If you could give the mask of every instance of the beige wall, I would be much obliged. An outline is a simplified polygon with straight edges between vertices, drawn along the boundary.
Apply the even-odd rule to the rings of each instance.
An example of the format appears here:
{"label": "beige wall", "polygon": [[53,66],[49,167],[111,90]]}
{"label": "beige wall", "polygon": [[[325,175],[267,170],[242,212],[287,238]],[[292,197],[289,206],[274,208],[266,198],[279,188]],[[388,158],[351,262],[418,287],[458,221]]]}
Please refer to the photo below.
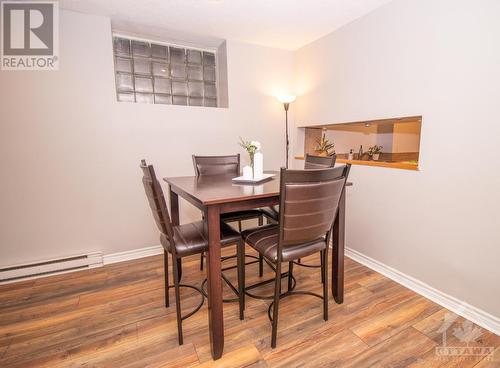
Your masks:
{"label": "beige wall", "polygon": [[360,121],[401,116],[423,116],[420,157],[421,170],[417,172],[384,168],[356,166],[351,170],[354,186],[348,190],[347,241],[349,247],[490,313],[500,317],[500,218],[498,211],[500,200],[500,163],[496,159],[499,144],[500,86],[500,1],[430,0],[397,0],[296,52],[296,75],[299,98],[294,106],[297,125],[329,123],[335,121]]}
{"label": "beige wall", "polygon": [[[61,62],[59,72],[0,72],[0,157],[2,172],[0,183],[0,266],[102,250],[106,254],[160,244],[142,188],[139,162],[142,157],[155,164],[159,176],[192,175],[191,154],[225,154],[242,152],[237,144],[238,136],[262,141],[266,168],[278,168],[284,161],[283,108],[273,95],[286,88],[291,79],[293,61],[291,52],[228,41],[229,109],[222,109],[118,103],[115,98],[110,19],[62,11],[60,31]],[[181,208],[184,219],[199,217],[197,211],[186,205]]]}

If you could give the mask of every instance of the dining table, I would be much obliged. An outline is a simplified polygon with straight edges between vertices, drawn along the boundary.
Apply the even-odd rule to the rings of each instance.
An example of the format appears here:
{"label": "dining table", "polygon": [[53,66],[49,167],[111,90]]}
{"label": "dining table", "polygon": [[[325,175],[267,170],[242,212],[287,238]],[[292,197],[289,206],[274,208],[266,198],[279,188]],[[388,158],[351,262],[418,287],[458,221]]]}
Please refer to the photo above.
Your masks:
{"label": "dining table", "polygon": [[[208,316],[211,353],[214,361],[222,356],[224,344],[223,298],[222,291],[220,229],[220,215],[225,213],[267,207],[279,204],[280,190],[280,183],[279,172],[267,172],[276,175],[264,182],[256,184],[244,184],[233,182],[234,175],[185,176],[181,177],[168,177],[163,179],[169,186],[169,195],[172,225],[179,225],[179,196],[200,210],[204,215],[206,233],[208,241],[207,264],[206,270],[207,274]],[[331,286],[334,299],[338,304],[343,303],[344,287],[345,209],[345,187],[340,200],[334,224],[332,238],[332,277]]]}

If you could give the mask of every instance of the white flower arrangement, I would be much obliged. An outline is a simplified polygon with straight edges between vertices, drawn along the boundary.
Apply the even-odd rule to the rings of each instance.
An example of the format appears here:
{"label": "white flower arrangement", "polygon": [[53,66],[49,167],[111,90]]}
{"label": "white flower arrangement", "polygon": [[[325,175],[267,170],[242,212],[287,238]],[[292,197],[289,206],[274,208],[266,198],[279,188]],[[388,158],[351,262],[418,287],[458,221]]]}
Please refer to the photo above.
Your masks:
{"label": "white flower arrangement", "polygon": [[260,151],[261,147],[261,143],[257,141],[251,141],[250,144],[256,147],[256,151]]}

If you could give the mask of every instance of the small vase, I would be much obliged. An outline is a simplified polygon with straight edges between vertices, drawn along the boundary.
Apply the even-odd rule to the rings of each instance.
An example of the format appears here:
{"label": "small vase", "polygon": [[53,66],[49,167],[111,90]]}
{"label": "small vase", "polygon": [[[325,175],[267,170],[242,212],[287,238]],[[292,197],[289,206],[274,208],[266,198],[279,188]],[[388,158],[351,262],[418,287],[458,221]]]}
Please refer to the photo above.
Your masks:
{"label": "small vase", "polygon": [[380,156],[380,154],[376,153],[378,154],[374,154],[373,153],[372,158],[374,161],[378,161]]}

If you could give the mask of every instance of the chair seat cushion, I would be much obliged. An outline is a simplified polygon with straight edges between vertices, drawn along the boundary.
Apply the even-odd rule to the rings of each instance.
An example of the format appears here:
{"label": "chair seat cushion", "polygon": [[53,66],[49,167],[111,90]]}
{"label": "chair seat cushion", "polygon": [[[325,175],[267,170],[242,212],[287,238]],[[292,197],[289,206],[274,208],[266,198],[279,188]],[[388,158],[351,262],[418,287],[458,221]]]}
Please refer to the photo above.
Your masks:
{"label": "chair seat cushion", "polygon": [[252,219],[257,218],[263,215],[262,211],[258,209],[254,209],[250,210],[246,210],[227,213],[222,214],[221,216],[221,220],[227,222],[231,222],[235,221]]}
{"label": "chair seat cushion", "polygon": [[[203,252],[208,250],[208,240],[204,231],[204,222],[201,221],[185,224],[174,227],[174,241],[178,257],[182,257]],[[240,234],[234,230],[228,225],[222,222],[221,223],[221,246],[225,246],[234,244],[241,240]],[[170,251],[170,244],[166,235],[161,233],[161,243],[166,249]]]}
{"label": "chair seat cushion", "polygon": [[[276,224],[271,224],[243,231],[241,234],[246,243],[247,243],[265,257],[274,262],[277,260],[277,250],[279,235],[279,226]],[[294,245],[287,245],[283,247],[283,254],[282,261],[290,261],[305,257],[318,252],[326,248],[326,242],[324,238],[320,238],[311,242]]]}
{"label": "chair seat cushion", "polygon": [[262,213],[267,217],[270,218],[275,221],[279,221],[279,206],[273,206],[271,207],[266,207],[261,209]]}

